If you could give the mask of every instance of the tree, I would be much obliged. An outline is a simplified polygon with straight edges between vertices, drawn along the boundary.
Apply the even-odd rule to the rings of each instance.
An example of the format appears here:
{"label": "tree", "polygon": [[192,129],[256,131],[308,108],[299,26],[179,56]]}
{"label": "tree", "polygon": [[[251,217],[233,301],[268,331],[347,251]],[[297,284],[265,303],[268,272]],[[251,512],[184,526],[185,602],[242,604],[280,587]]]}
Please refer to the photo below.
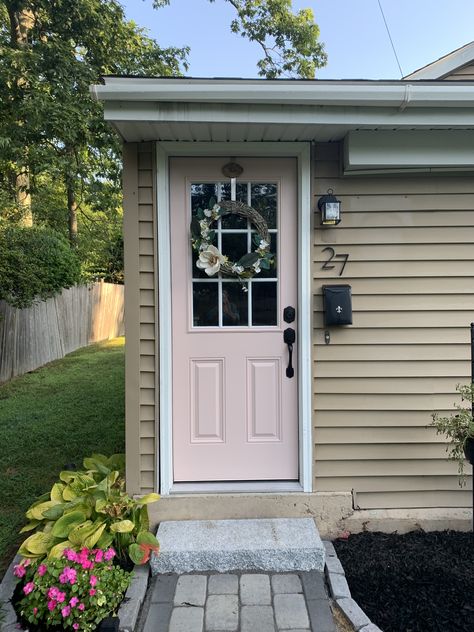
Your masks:
{"label": "tree", "polygon": [[[323,67],[327,60],[323,45],[319,41],[319,28],[314,21],[313,11],[308,8],[300,10],[296,14],[292,12],[292,0],[222,0],[232,5],[237,15],[230,25],[231,31],[259,44],[265,56],[257,62],[260,76],[272,79],[282,76],[294,76],[302,78],[314,78],[317,68]],[[154,0],[154,7],[158,8],[170,4],[170,0]],[[209,0],[212,4],[217,0]]]}
{"label": "tree", "polygon": [[[34,175],[53,171],[64,183],[67,201],[70,242],[75,245],[77,238],[78,193],[97,178],[117,177],[120,172],[120,146],[117,138],[103,121],[102,106],[90,99],[89,84],[98,82],[102,74],[144,74],[175,75],[180,73],[180,63],[185,64],[187,49],[163,49],[132,22],[126,20],[121,5],[115,0],[0,0],[0,41],[2,48],[0,64],[0,89],[3,96],[0,107],[0,162],[12,175],[29,173]],[[20,183],[26,195],[33,188],[24,176]]]}

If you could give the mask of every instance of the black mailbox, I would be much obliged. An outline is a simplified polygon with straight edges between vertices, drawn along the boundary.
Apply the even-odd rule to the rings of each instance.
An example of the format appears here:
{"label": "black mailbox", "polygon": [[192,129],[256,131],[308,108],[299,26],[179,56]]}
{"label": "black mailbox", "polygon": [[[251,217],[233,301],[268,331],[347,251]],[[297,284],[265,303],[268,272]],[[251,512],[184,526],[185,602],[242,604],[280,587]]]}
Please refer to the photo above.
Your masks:
{"label": "black mailbox", "polygon": [[352,325],[352,310],[351,285],[323,285],[324,322],[325,326],[329,326]]}

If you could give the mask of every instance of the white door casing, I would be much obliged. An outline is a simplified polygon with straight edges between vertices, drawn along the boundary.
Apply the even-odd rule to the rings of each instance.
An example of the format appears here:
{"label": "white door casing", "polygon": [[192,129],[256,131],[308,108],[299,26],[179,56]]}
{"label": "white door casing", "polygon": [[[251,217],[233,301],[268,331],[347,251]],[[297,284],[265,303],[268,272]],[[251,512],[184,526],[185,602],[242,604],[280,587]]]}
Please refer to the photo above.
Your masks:
{"label": "white door casing", "polygon": [[[309,492],[312,488],[311,385],[311,266],[310,252],[311,236],[310,193],[310,147],[308,143],[159,143],[157,145],[157,184],[159,283],[159,316],[157,322],[160,345],[159,362],[160,423],[159,450],[160,492],[165,495],[171,492],[173,487],[172,421],[172,356],[171,335],[172,329],[170,300],[171,292],[169,191],[169,157],[174,156],[232,156],[240,154],[247,156],[269,156],[296,157],[298,161],[298,304],[297,308],[298,356],[299,391],[298,395],[300,486],[290,489]],[[222,491],[243,490],[242,486],[227,484],[222,487]],[[268,482],[268,491],[275,491],[274,485]],[[261,483],[257,489],[263,490]]]}

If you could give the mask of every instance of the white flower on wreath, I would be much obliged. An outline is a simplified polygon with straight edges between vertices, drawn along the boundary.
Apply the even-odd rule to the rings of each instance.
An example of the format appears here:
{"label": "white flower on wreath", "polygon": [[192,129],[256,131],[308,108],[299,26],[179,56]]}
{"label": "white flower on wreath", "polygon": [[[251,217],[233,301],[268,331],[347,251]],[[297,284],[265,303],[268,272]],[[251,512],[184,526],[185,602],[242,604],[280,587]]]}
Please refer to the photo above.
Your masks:
{"label": "white flower on wreath", "polygon": [[256,274],[260,273],[261,270],[260,265],[260,259],[258,259],[253,265],[253,266],[255,273]]}
{"label": "white flower on wreath", "polygon": [[270,246],[269,242],[268,242],[264,239],[262,239],[259,244],[259,249],[261,250],[265,250]]}
{"label": "white flower on wreath", "polygon": [[203,238],[207,238],[209,233],[210,228],[209,224],[207,220],[200,220],[200,223],[201,235]]}
{"label": "white flower on wreath", "polygon": [[233,273],[239,275],[244,271],[244,267],[238,264],[234,264],[231,269]]}
{"label": "white flower on wreath", "polygon": [[203,269],[208,276],[212,276],[219,272],[222,263],[226,262],[226,257],[222,255],[218,249],[214,245],[209,245],[208,248],[200,253],[199,258],[196,263],[196,265],[199,269]]}
{"label": "white flower on wreath", "polygon": [[204,214],[207,218],[211,218],[213,214],[213,210],[211,209],[206,209],[204,210]]}

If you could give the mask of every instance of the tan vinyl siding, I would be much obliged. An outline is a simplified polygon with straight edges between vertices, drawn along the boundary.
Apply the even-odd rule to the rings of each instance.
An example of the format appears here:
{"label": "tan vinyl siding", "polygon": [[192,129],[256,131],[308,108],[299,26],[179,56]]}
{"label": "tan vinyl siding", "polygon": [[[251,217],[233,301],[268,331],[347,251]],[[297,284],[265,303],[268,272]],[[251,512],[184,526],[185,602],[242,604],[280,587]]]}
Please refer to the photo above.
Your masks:
{"label": "tan vinyl siding", "polygon": [[[459,488],[456,464],[447,461],[444,443],[428,425],[432,410],[450,412],[453,407],[455,384],[469,381],[469,324],[474,318],[474,221],[474,182],[470,176],[341,176],[338,144],[316,144],[313,186],[315,201],[331,187],[342,202],[343,218],[339,227],[321,229],[316,221],[313,252],[314,364],[314,491],[354,491],[354,504],[361,508],[463,507],[470,506],[470,479],[466,488]],[[322,284],[347,283],[353,287],[353,327],[331,328],[331,343],[325,345],[321,293]],[[323,271],[322,266],[329,253],[322,250],[328,246],[350,256],[343,274],[339,276],[340,263],[334,259],[335,270]]]}
{"label": "tan vinyl siding", "polygon": [[474,80],[474,64],[469,64],[457,69],[443,78],[444,80],[455,81],[459,81]]}
{"label": "tan vinyl siding", "polygon": [[130,493],[148,493],[157,487],[155,468],[156,455],[157,381],[157,361],[155,352],[156,334],[156,265],[155,212],[153,143],[127,143],[124,148],[124,229],[125,233],[126,315],[126,411],[127,487]]}

